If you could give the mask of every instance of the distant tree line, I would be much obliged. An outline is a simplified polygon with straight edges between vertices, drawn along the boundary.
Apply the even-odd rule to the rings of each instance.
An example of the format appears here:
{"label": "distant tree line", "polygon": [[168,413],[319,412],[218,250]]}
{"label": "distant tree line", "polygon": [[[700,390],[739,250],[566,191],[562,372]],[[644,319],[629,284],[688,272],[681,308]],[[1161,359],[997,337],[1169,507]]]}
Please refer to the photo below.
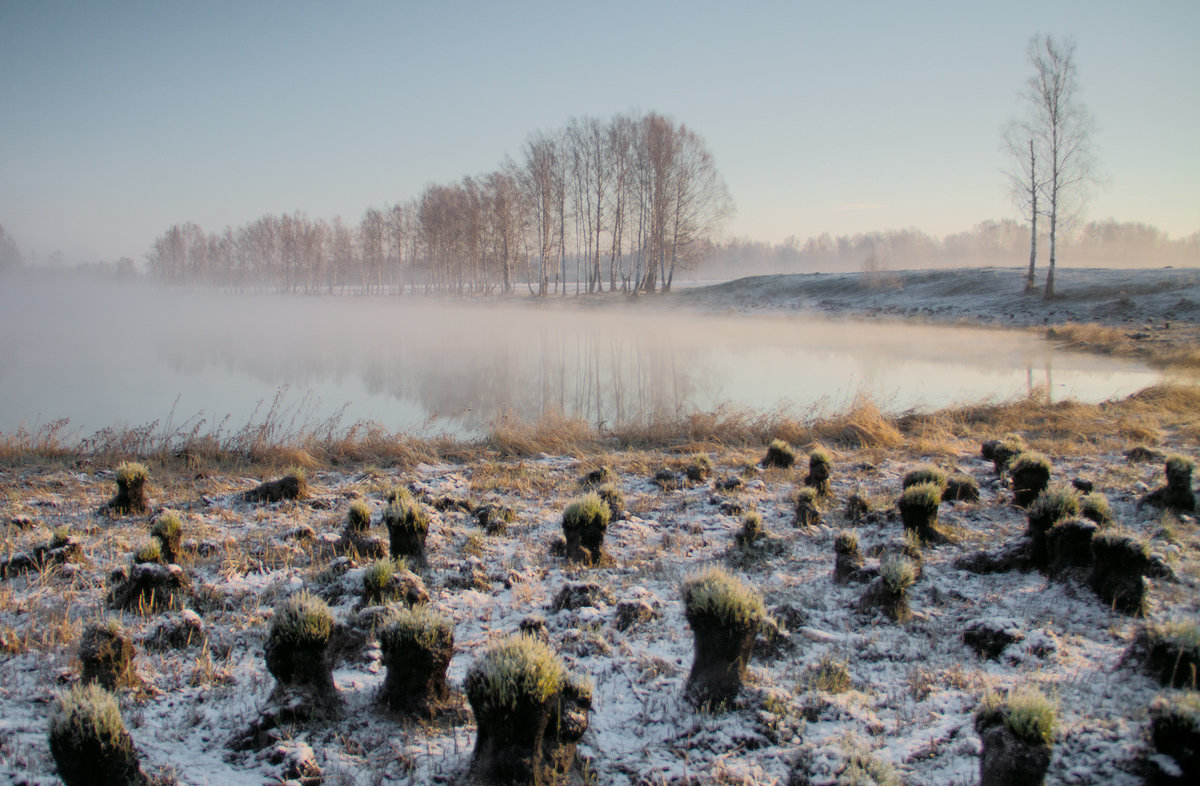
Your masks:
{"label": "distant tree line", "polygon": [[[1028,225],[1008,219],[982,222],[970,230],[935,238],[915,228],[836,236],[827,233],[802,241],[792,236],[777,245],[743,238],[732,239],[713,248],[696,276],[714,278],[789,272],[834,272],[994,266],[1012,267],[1029,254],[1030,238]],[[1073,265],[1081,267],[1135,267],[1192,266],[1200,264],[1200,231],[1181,239],[1171,239],[1164,231],[1148,224],[1110,220],[1085,223],[1059,243],[1070,252]],[[1039,243],[1047,242],[1046,235],[1040,235]]]}
{"label": "distant tree line", "polygon": [[618,116],[606,121],[591,117],[573,119],[559,131],[530,135],[518,160],[506,159],[496,171],[444,184],[431,184],[412,200],[366,211],[357,225],[311,218],[303,213],[264,216],[248,224],[210,233],[191,222],[173,225],[155,240],[147,258],[149,273],[167,283],[244,289],[269,288],[292,292],[327,292],[349,288],[366,292],[424,291],[466,293],[512,292],[522,286],[537,294],[567,293],[570,282],[576,291],[669,291],[677,271],[696,264],[733,208],[725,185],[702,138],[686,126],[656,113]]}

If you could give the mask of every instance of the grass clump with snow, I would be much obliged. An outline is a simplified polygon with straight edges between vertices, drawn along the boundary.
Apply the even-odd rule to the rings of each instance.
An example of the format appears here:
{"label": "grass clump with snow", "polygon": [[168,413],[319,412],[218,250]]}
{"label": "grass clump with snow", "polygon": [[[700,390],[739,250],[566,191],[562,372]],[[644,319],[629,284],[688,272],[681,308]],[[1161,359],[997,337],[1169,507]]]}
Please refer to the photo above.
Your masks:
{"label": "grass clump with snow", "polygon": [[119,515],[145,512],[149,508],[145,493],[145,487],[149,473],[148,466],[139,462],[124,462],[116,468],[115,477],[118,487],[117,494],[105,505],[108,509]]}
{"label": "grass clump with snow", "polygon": [[161,514],[153,525],[151,531],[152,536],[161,541],[176,541],[182,536],[182,523],[178,515],[171,511],[167,511]]}
{"label": "grass clump with snow", "polygon": [[1011,465],[1012,486],[1015,504],[1024,507],[1030,505],[1049,485],[1053,465],[1045,455],[1032,451],[1026,451],[1015,458]]}
{"label": "grass clump with snow", "polygon": [[1067,483],[1053,483],[1040,493],[1028,510],[1027,515],[1031,530],[1039,532],[1045,532],[1058,521],[1075,516],[1079,513],[1080,501],[1077,491]]}
{"label": "grass clump with snow", "polygon": [[769,444],[765,455],[761,462],[764,467],[790,468],[794,465],[796,458],[795,452],[787,443],[780,439],[774,439]]}
{"label": "grass clump with snow", "polygon": [[139,483],[143,483],[147,480],[149,473],[149,469],[145,464],[138,462],[124,462],[116,468],[116,479],[119,484],[134,485]]}
{"label": "grass clump with snow", "polygon": [[564,511],[562,519],[562,529],[566,544],[565,553],[570,560],[592,565],[601,564],[605,559],[603,549],[604,538],[612,513],[610,504],[596,492],[589,492],[572,500]]}
{"label": "grass clump with snow", "polygon": [[1166,458],[1165,467],[1165,472],[1169,482],[1176,479],[1185,479],[1190,478],[1195,468],[1195,462],[1189,457],[1179,454],[1172,454]]}
{"label": "grass clump with snow", "polygon": [[919,484],[932,483],[940,489],[946,487],[947,477],[944,471],[932,464],[924,464],[906,473],[902,480],[902,490],[906,490],[911,487]]}
{"label": "grass clump with snow", "polygon": [[149,782],[140,768],[132,739],[125,726],[115,697],[97,684],[76,686],[55,698],[49,714],[49,746],[62,779],[67,786],[80,786],[98,784],[142,784]]}
{"label": "grass clump with snow", "polygon": [[469,669],[465,681],[465,690],[473,707],[478,707],[489,713],[503,712],[517,708],[518,704],[529,702],[540,705],[561,691],[567,678],[567,670],[555,652],[545,643],[531,636],[515,633],[488,648],[480,659]]}
{"label": "grass clump with snow", "polygon": [[390,615],[380,634],[381,648],[386,651],[415,646],[425,650],[440,649],[454,644],[454,625],[451,619],[424,604],[413,608],[400,608]]}
{"label": "grass clump with snow", "polygon": [[1194,691],[1181,691],[1156,697],[1149,707],[1153,737],[1157,740],[1165,737],[1194,736],[1200,732],[1200,695]]}
{"label": "grass clump with snow", "polygon": [[853,531],[847,530],[840,530],[835,537],[834,545],[834,549],[836,553],[852,554],[858,552],[859,544],[857,536]]}
{"label": "grass clump with snow", "polygon": [[359,534],[364,533],[369,529],[371,521],[371,508],[367,503],[361,500],[356,500],[350,504],[347,515],[346,527],[348,531]]}
{"label": "grass clump with snow", "polygon": [[916,567],[912,560],[907,557],[898,555],[889,555],[880,563],[880,576],[890,592],[896,595],[900,595],[907,591],[916,581]]}
{"label": "grass clump with snow", "polygon": [[1018,686],[1004,698],[990,691],[984,695],[976,715],[976,729],[982,729],[998,721],[1005,724],[1017,740],[1036,745],[1048,745],[1052,742],[1057,722],[1057,705],[1034,686]]}
{"label": "grass clump with snow", "polygon": [[706,618],[718,621],[723,627],[734,628],[757,627],[767,615],[761,594],[750,585],[719,567],[709,567],[688,577],[683,584],[682,593],[686,613],[689,621],[695,618]]}
{"label": "grass clump with snow", "polygon": [[1103,527],[1111,526],[1115,523],[1115,519],[1106,496],[1099,492],[1090,492],[1079,499],[1079,514]]}
{"label": "grass clump with snow", "polygon": [[332,613],[323,599],[305,590],[290,597],[278,606],[271,621],[268,634],[269,640],[277,646],[291,648],[310,648],[324,646],[331,636],[334,622]]}
{"label": "grass clump with snow", "polygon": [[391,600],[396,593],[396,586],[394,578],[398,570],[407,569],[407,562],[402,559],[398,561],[386,558],[373,561],[363,573],[362,582],[363,597],[365,602],[378,604]]}
{"label": "grass clump with snow", "polygon": [[56,548],[60,548],[68,544],[70,540],[70,528],[65,524],[54,529],[51,534],[50,546],[52,549]]}
{"label": "grass clump with snow", "polygon": [[397,528],[422,533],[427,533],[430,522],[430,517],[423,507],[405,492],[404,492],[388,504],[383,513],[384,522],[389,529]]}
{"label": "grass clump with snow", "polygon": [[1148,625],[1145,632],[1145,639],[1148,646],[1147,656],[1149,669],[1163,685],[1194,690],[1200,685],[1200,624],[1192,619],[1174,619],[1161,623]]}
{"label": "grass clump with snow", "polygon": [[607,526],[611,516],[611,511],[609,506],[597,492],[589,492],[573,500],[564,511],[562,525],[565,530],[583,530],[593,526]]}
{"label": "grass clump with snow", "polygon": [[161,543],[157,540],[147,540],[141,544],[133,553],[132,558],[133,563],[137,564],[148,563],[158,563],[162,562],[163,558]]}

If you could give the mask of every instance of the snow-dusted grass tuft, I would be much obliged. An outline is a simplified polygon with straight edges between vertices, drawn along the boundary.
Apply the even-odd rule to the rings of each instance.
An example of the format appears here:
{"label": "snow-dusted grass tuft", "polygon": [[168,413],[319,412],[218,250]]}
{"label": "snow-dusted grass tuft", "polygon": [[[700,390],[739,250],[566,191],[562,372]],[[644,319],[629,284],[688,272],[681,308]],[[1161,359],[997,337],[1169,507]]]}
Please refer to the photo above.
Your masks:
{"label": "snow-dusted grass tuft", "polygon": [[290,597],[277,607],[271,621],[268,635],[270,640],[278,646],[292,648],[305,648],[324,645],[331,635],[334,621],[332,613],[324,600],[308,592],[300,592]]}
{"label": "snow-dusted grass tuft", "polygon": [[757,626],[766,616],[766,610],[760,592],[739,578],[730,574],[721,568],[713,566],[702,570],[689,576],[683,584],[682,593],[686,611],[689,617],[714,619],[724,626],[738,628]]}
{"label": "snow-dusted grass tuft", "polygon": [[1032,744],[1046,745],[1052,742],[1056,729],[1058,709],[1056,704],[1035,687],[1028,685],[1023,685],[1015,688],[1004,698],[993,692],[986,693],[977,712],[976,727],[986,726],[998,719],[1004,723],[1017,739]]}

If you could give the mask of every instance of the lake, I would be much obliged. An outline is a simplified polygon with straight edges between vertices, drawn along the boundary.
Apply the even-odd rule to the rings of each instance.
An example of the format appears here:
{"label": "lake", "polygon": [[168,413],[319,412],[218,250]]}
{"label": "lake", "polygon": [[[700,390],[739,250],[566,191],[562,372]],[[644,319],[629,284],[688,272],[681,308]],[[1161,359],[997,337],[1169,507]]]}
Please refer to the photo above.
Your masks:
{"label": "lake", "polygon": [[928,409],[988,398],[1016,398],[1040,387],[1054,399],[1097,401],[1124,396],[1164,379],[1159,372],[1133,361],[1059,351],[1030,332],[826,319],[800,315],[719,315],[658,308],[645,300],[633,305],[568,302],[432,301],[417,297],[320,297],[179,293],[135,285],[124,288],[73,281],[50,283],[8,279],[0,296],[0,431],[9,433],[66,417],[76,437],[111,426],[204,422],[207,429],[224,420],[227,431],[264,416],[274,402],[292,427],[338,417],[343,424],[373,419],[394,432],[471,434],[484,430],[502,412],[529,420],[552,408],[606,427],[728,406],[758,409],[782,407],[802,416],[842,409],[858,395],[868,395],[887,410]]}

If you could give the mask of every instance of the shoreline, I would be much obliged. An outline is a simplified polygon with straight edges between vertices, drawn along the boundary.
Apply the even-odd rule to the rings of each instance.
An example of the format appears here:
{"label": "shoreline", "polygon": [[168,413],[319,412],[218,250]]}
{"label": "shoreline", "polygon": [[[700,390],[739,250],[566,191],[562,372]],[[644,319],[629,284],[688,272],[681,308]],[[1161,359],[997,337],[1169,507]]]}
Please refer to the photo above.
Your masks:
{"label": "shoreline", "polygon": [[1057,296],[1047,302],[1039,292],[1023,294],[1025,271],[1019,268],[973,268],[969,269],[886,271],[874,273],[799,273],[756,276],[674,292],[673,299],[685,307],[746,312],[807,312],[854,318],[1031,329],[1069,349],[1139,359],[1159,368],[1200,369],[1200,269],[1180,268],[1140,269],[1087,269],[1065,268],[1057,270]]}

